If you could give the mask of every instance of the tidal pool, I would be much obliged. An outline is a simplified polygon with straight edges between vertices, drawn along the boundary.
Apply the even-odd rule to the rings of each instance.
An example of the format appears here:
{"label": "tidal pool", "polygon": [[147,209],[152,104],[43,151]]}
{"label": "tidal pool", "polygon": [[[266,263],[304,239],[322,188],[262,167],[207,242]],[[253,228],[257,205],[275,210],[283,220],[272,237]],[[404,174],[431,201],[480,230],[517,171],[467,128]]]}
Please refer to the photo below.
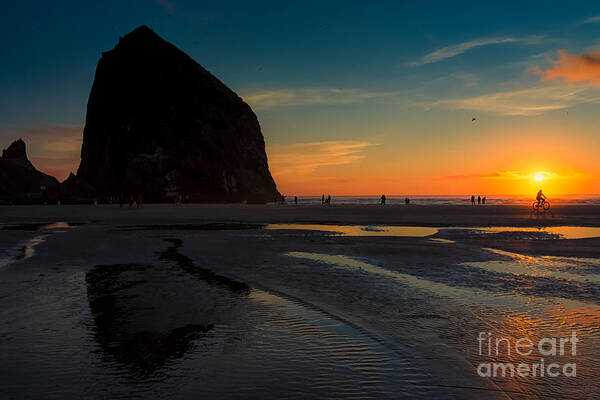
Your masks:
{"label": "tidal pool", "polygon": [[462,238],[483,237],[489,235],[502,234],[504,238],[535,239],[578,239],[600,237],[600,227],[559,226],[549,227],[439,227],[413,226],[369,225],[338,225],[316,224],[267,224],[265,230],[299,230],[329,232],[336,236],[395,237],[424,237],[439,235],[449,239]]}

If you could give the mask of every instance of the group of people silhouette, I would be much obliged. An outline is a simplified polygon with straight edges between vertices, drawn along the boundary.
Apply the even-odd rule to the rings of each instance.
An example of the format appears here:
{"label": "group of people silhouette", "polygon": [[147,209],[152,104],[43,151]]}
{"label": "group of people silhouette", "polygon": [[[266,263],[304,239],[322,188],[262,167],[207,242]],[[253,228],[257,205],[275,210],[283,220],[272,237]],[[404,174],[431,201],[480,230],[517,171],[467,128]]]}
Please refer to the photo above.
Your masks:
{"label": "group of people silhouette", "polygon": [[[322,193],[321,200],[321,205],[331,205],[332,197],[330,194],[326,195]],[[280,195],[274,198],[274,204],[286,204],[286,195]],[[380,198],[380,204],[385,205],[387,201],[387,197],[384,193]],[[406,205],[410,204],[410,199],[407,197],[405,197],[404,201]],[[294,196],[293,200],[294,204],[298,205],[298,197]]]}
{"label": "group of people silhouette", "polygon": [[[485,206],[486,202],[486,197],[481,197],[480,195],[478,196],[477,197],[477,204],[479,205],[484,204]],[[474,205],[475,205],[476,199],[474,195],[472,195],[471,198],[471,204]]]}
{"label": "group of people silhouette", "polygon": [[[128,203],[130,208],[142,208],[142,193],[138,193],[136,197],[132,194],[129,196],[127,201],[127,196],[121,193],[118,197],[119,208],[123,208],[124,204]],[[108,198],[108,203],[111,204],[113,203],[113,198],[112,196]],[[97,200],[94,200],[94,205],[97,205]]]}
{"label": "group of people silhouette", "polygon": [[[278,204],[276,203],[283,204],[287,204],[286,201],[286,196],[284,195],[280,195],[279,197],[275,197],[274,200],[274,204]],[[293,201],[296,206],[298,203],[298,197],[296,196],[294,196]]]}
{"label": "group of people silhouette", "polygon": [[[385,205],[387,200],[387,198],[385,194],[383,194],[380,199],[380,203],[381,205]],[[410,203],[410,199],[407,197],[405,197],[404,201],[407,206]]]}
{"label": "group of people silhouette", "polygon": [[329,193],[326,198],[325,194],[322,194],[321,199],[322,206],[323,205],[330,205],[331,203],[331,196]]}

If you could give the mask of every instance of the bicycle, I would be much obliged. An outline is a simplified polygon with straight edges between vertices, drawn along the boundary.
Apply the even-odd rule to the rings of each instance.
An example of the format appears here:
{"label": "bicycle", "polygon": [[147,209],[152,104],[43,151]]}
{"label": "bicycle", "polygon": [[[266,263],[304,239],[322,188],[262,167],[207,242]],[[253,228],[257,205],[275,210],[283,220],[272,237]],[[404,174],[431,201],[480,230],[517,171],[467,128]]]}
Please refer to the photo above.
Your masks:
{"label": "bicycle", "polygon": [[534,201],[532,206],[534,211],[545,211],[549,210],[550,206],[550,204],[549,202],[545,200],[540,200],[542,201]]}

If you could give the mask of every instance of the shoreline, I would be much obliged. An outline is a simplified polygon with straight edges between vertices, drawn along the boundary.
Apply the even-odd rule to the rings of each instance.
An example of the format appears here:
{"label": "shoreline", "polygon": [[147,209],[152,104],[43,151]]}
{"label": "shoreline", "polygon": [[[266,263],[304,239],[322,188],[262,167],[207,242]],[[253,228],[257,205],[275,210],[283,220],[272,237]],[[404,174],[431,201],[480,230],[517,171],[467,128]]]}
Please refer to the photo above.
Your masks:
{"label": "shoreline", "polygon": [[186,204],[180,208],[169,204],[145,204],[140,208],[121,207],[114,205],[88,205],[26,205],[0,206],[0,223],[47,222],[65,221],[74,222],[96,222],[134,224],[138,220],[158,224],[220,222],[283,223],[411,226],[446,227],[492,227],[503,226],[528,227],[573,226],[600,227],[600,205],[556,205],[549,212],[539,213],[532,212],[528,207],[516,205],[485,205],[480,206],[462,205],[334,205],[329,206],[313,205],[293,205],[197,204]]}

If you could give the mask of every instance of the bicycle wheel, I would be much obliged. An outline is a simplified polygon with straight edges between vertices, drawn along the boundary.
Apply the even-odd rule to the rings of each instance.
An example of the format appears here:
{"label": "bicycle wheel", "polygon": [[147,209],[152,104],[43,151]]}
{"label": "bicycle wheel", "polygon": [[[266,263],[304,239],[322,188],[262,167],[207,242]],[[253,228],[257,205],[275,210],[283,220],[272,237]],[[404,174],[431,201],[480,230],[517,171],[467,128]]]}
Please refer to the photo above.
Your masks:
{"label": "bicycle wheel", "polygon": [[532,206],[534,211],[539,211],[539,204],[537,202],[533,202]]}
{"label": "bicycle wheel", "polygon": [[548,210],[550,208],[550,204],[549,202],[545,202],[543,205],[543,209],[546,210]]}

